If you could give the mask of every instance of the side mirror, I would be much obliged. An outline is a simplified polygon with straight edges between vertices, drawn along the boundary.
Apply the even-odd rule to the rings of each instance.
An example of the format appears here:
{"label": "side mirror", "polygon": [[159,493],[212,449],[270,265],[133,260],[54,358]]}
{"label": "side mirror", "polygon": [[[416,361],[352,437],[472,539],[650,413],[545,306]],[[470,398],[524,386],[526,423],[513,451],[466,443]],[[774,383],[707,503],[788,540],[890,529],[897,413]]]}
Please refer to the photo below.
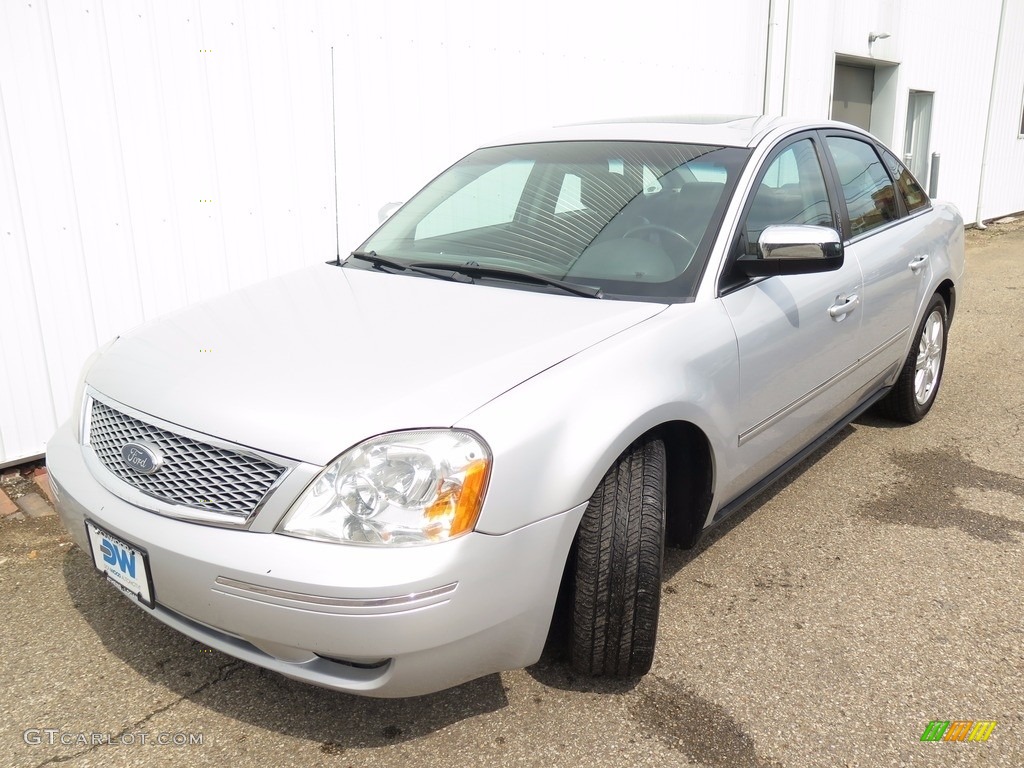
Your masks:
{"label": "side mirror", "polygon": [[839,233],[833,228],[808,225],[773,225],[765,228],[758,239],[758,256],[744,255],[737,259],[736,266],[749,276],[766,276],[823,272],[839,269],[844,264],[844,250]]}
{"label": "side mirror", "polygon": [[385,222],[390,216],[404,204],[403,202],[388,202],[378,210],[378,222],[381,224]]}

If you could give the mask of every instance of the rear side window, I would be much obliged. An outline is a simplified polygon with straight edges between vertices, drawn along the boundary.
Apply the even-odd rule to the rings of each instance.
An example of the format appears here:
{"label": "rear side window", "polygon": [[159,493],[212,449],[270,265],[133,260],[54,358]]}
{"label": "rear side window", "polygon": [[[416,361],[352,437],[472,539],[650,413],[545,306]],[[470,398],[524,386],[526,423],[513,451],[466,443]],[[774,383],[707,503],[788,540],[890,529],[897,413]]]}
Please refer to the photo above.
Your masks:
{"label": "rear side window", "polygon": [[852,238],[899,219],[899,210],[894,186],[880,159],[872,146],[864,141],[845,137],[829,136],[826,142],[837,169],[842,193],[846,201]]}
{"label": "rear side window", "polygon": [[883,152],[883,157],[904,199],[908,211],[913,212],[928,207],[930,201],[924,191],[910,172],[895,156],[888,152]]}

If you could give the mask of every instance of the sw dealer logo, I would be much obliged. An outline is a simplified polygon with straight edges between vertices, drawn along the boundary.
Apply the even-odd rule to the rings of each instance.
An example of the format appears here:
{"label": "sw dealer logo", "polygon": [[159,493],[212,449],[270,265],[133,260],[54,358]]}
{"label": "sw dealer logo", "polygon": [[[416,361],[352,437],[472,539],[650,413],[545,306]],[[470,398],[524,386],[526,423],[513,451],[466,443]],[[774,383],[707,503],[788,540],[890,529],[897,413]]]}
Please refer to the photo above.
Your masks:
{"label": "sw dealer logo", "polygon": [[996,721],[931,721],[926,728],[921,736],[919,741],[987,741],[997,723]]}
{"label": "sw dealer logo", "polygon": [[134,579],[136,576],[136,561],[134,552],[129,552],[113,543],[107,539],[103,537],[100,547],[103,560],[108,564],[117,568],[122,572]]}
{"label": "sw dealer logo", "polygon": [[135,599],[147,607],[153,608],[155,604],[151,578],[146,552],[124,543],[114,535],[108,533],[90,521],[85,521],[94,565],[107,579],[111,584],[126,595]]}

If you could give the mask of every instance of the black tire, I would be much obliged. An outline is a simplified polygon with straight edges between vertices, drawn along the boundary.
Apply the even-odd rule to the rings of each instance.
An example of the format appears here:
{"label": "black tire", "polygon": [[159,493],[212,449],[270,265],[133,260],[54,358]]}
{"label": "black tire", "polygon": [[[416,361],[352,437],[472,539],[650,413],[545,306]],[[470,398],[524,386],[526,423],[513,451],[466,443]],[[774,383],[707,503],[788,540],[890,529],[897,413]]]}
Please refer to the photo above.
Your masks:
{"label": "black tire", "polygon": [[582,674],[625,678],[641,676],[649,670],[653,661],[659,614],[665,531],[665,448],[661,439],[645,439],[636,443],[610,468],[591,498],[578,533],[574,567],[570,640],[571,667]]}
{"label": "black tire", "polygon": [[[934,402],[941,383],[948,337],[948,318],[946,305],[941,296],[935,295],[930,302],[909,353],[894,387],[878,404],[878,413],[886,418],[907,423],[916,423],[926,415]],[[941,350],[937,351],[938,370],[932,377],[927,370],[918,372],[919,359],[927,353],[934,359],[936,352],[934,346],[936,342],[941,343]],[[919,380],[918,374],[922,374],[923,380]]]}

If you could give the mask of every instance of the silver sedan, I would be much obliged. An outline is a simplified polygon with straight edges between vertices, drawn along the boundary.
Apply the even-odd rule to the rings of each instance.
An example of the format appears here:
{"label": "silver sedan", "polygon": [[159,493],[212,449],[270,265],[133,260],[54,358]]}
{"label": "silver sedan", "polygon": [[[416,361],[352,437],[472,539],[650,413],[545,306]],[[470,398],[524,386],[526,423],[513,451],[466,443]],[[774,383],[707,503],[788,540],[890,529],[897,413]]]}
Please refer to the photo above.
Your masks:
{"label": "silver sedan", "polygon": [[962,219],[953,206],[930,200],[900,161],[874,138],[848,125],[748,118],[623,121],[557,128],[478,149],[440,175],[349,255],[200,304],[125,333],[97,352],[85,367],[74,413],[49,442],[47,459],[63,523],[103,577],[143,611],[211,647],[294,678],[355,694],[413,696],[537,661],[557,612],[564,612],[570,663],[582,673],[626,677],[644,675],[655,654],[664,545],[688,546],[869,407],[905,423],[925,416],[940,388],[948,332],[964,271]]}

